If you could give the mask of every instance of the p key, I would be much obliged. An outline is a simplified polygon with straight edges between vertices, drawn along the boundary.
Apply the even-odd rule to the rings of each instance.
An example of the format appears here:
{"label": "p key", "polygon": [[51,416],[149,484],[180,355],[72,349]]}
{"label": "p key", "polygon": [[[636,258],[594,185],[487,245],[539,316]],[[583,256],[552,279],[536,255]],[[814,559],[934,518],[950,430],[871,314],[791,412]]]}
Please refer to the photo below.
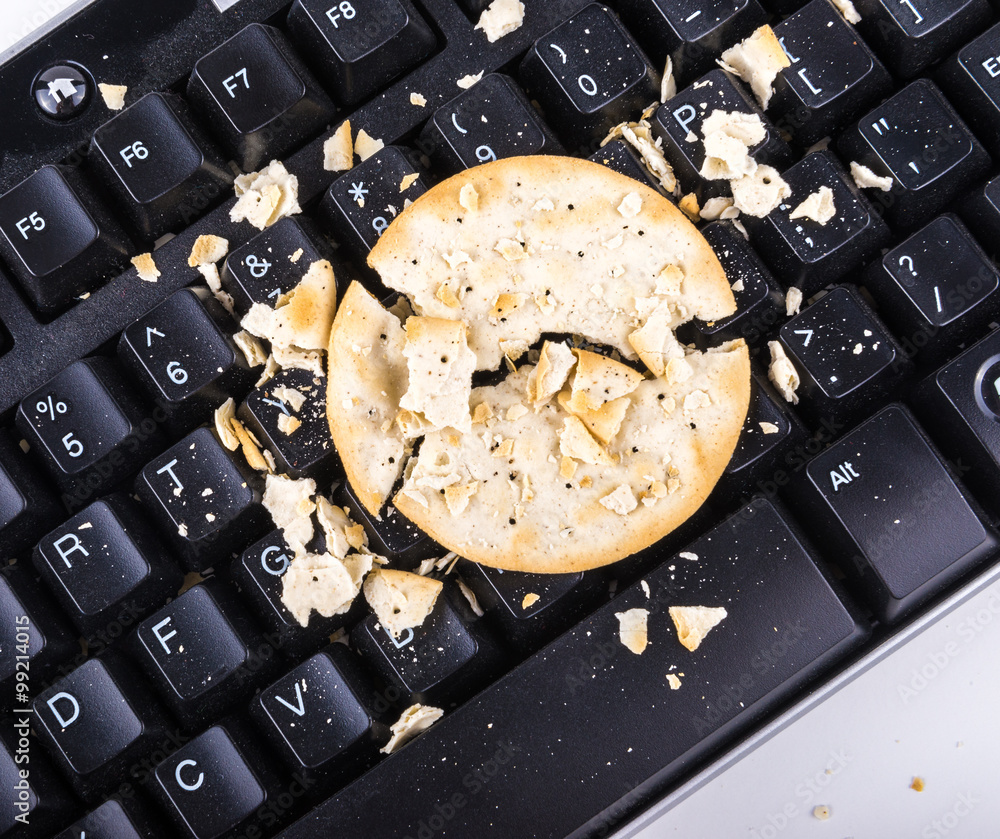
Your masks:
{"label": "p key", "polygon": [[199,109],[244,170],[253,170],[269,160],[280,156],[327,124],[335,112],[333,104],[278,30],[258,23],[252,23],[195,63],[186,91],[193,104]]}

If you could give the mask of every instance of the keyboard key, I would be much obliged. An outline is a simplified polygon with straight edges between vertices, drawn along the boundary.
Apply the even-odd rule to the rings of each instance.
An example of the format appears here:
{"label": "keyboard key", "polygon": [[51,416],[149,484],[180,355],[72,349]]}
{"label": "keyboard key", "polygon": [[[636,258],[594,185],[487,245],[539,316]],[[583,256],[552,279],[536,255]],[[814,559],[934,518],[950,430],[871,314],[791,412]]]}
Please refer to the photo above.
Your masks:
{"label": "keyboard key", "polygon": [[150,240],[189,224],[228,189],[234,178],[221,154],[194,121],[185,102],[178,95],[149,93],[94,132],[89,161],[144,239]]}
{"label": "keyboard key", "polygon": [[56,835],[55,839],[157,839],[163,835],[155,828],[150,814],[142,810],[135,798],[122,796],[121,800],[113,798],[105,802],[65,830]]}
{"label": "keyboard key", "polygon": [[16,415],[17,426],[60,487],[73,496],[67,502],[72,509],[80,508],[89,499],[128,478],[162,446],[162,436],[157,423],[135,395],[134,390],[109,359],[97,357],[74,362],[21,402]]}
{"label": "keyboard key", "polygon": [[270,517],[262,507],[258,477],[226,450],[208,428],[199,428],[143,468],[136,480],[135,491],[146,510],[166,533],[188,570],[205,570],[232,551],[239,550],[270,526]]}
{"label": "keyboard key", "polygon": [[892,90],[892,80],[885,68],[834,6],[827,0],[813,0],[773,28],[791,64],[777,75],[774,95],[769,109],[798,146],[804,148],[831,134],[862,114],[867,107],[881,99]]}
{"label": "keyboard key", "polygon": [[345,481],[334,492],[333,503],[346,508],[351,519],[355,522],[364,526],[369,542],[369,551],[390,559],[394,567],[414,569],[421,560],[433,556],[442,556],[446,550],[427,536],[408,519],[402,516],[389,501],[378,516],[372,516],[358,500],[349,483]]}
{"label": "keyboard key", "polygon": [[237,312],[245,314],[255,302],[273,307],[279,295],[295,287],[314,261],[331,258],[330,249],[308,220],[285,217],[230,253],[220,274],[223,287],[232,295]]}
{"label": "keyboard key", "polygon": [[519,76],[532,98],[540,102],[549,122],[564,129],[567,137],[581,135],[581,144],[586,145],[588,140],[600,140],[614,124],[633,119],[649,103],[658,100],[660,78],[646,57],[612,13],[603,5],[592,3],[536,41],[521,62]]}
{"label": "keyboard key", "polygon": [[1000,238],[1000,175],[984,183],[979,184],[955,203],[954,208],[980,241],[990,242]]}
{"label": "keyboard key", "polygon": [[838,148],[844,160],[857,160],[881,176],[890,175],[894,181],[891,193],[878,193],[875,197],[884,207],[884,213],[890,224],[910,229],[928,220],[978,179],[985,176],[989,168],[989,156],[932,82],[922,79],[910,84],[870,112],[846,131],[838,141]]}
{"label": "keyboard key", "polygon": [[842,561],[843,569],[880,620],[892,624],[997,550],[997,535],[984,524],[906,409],[899,405],[890,405],[812,460],[788,493],[789,501],[796,504],[804,519],[822,532],[831,558]]}
{"label": "keyboard key", "polygon": [[175,594],[183,582],[183,576],[167,554],[158,535],[144,519],[131,500],[123,495],[113,495],[95,502],[40,540],[34,551],[34,564],[61,604],[65,613],[85,636],[91,636],[115,622],[128,626]]}
{"label": "keyboard key", "polygon": [[[12,725],[6,722],[0,729],[0,787],[7,792],[0,807],[0,835],[7,839],[20,839],[24,837],[39,837],[49,835],[74,817],[79,805],[46,759],[39,744],[31,732],[34,726],[32,715],[22,712],[14,714]],[[27,778],[20,773],[27,768]]]}
{"label": "keyboard key", "polygon": [[336,108],[278,30],[258,23],[251,23],[231,38],[195,62],[187,87],[188,97],[227,148],[236,156],[236,162],[245,171],[255,170],[273,158],[280,158],[294,147],[322,129],[334,116]]}
{"label": "keyboard key", "polygon": [[911,405],[935,441],[954,462],[964,481],[977,493],[977,497],[995,513],[1000,512],[1000,439],[996,432],[1000,410],[1000,331],[994,329],[978,342],[920,383],[914,391]]}
{"label": "keyboard key", "polygon": [[735,314],[710,324],[700,321],[693,322],[697,332],[696,343],[706,346],[741,337],[752,343],[760,342],[784,314],[784,294],[758,256],[741,233],[728,221],[714,221],[702,227],[701,232],[712,247],[721,264],[732,287],[737,309]]}
{"label": "keyboard key", "polygon": [[[758,499],[689,547],[699,561],[675,558],[646,577],[650,597],[637,583],[478,695],[455,714],[447,715],[394,757],[381,763],[280,835],[281,839],[309,839],[322,834],[388,836],[414,835],[414,826],[450,802],[457,789],[467,793],[447,824],[448,835],[555,836],[598,832],[623,811],[627,796],[647,780],[665,788],[785,700],[800,693],[809,682],[864,641],[868,629],[816,564],[798,532],[769,500]],[[725,607],[728,614],[693,654],[680,646],[666,607],[693,604]],[[649,646],[641,656],[632,655],[620,642],[617,613],[632,608],[649,608]],[[464,786],[462,778],[492,760],[500,769],[480,786]],[[519,806],[528,788],[533,801],[560,801],[558,806]],[[681,689],[670,691],[665,675],[683,673]],[[597,717],[604,725],[583,724]],[[391,799],[393,806],[370,806]],[[565,782],[571,766],[573,783]]]}
{"label": "keyboard key", "polygon": [[172,435],[180,435],[206,420],[212,411],[232,396],[239,399],[251,386],[260,373],[251,369],[242,351],[237,348],[231,336],[239,329],[237,324],[207,289],[185,288],[177,291],[124,331],[118,344],[118,358],[141,385],[151,401],[155,401],[167,414],[167,425]]}
{"label": "keyboard key", "polygon": [[659,181],[647,168],[641,159],[629,144],[619,139],[609,142],[589,156],[588,160],[607,166],[618,173],[626,175],[659,192],[665,194],[664,190]]}
{"label": "keyboard key", "polygon": [[[792,191],[791,198],[761,220],[745,214],[740,217],[750,233],[753,245],[783,285],[800,287],[807,298],[830,282],[859,267],[876,254],[889,238],[888,228],[833,155],[826,150],[809,154],[782,174]],[[789,219],[790,212],[810,194],[818,190],[821,185],[832,189],[836,215],[823,226],[808,218]]]}
{"label": "keyboard key", "polygon": [[262,691],[252,701],[250,711],[253,720],[292,770],[321,785],[341,780],[373,763],[378,755],[377,750],[388,741],[390,732],[383,719],[391,707],[382,695],[377,694],[354,653],[341,644],[332,644],[290,671],[287,675]]}
{"label": "keyboard key", "polygon": [[408,176],[420,173],[420,169],[403,148],[389,145],[336,179],[327,191],[321,202],[320,211],[326,217],[338,242],[346,247],[363,263],[368,253],[394,218],[402,211],[407,200],[414,201],[427,191],[428,185],[423,175],[401,192],[401,182]]}
{"label": "keyboard key", "polygon": [[924,363],[939,363],[961,343],[981,332],[996,313],[1000,276],[989,258],[972,238],[963,224],[951,213],[937,218],[868,267],[865,277],[865,285],[879,303],[881,314],[900,338],[904,351],[910,358],[916,356]]}
{"label": "keyboard key", "polygon": [[0,565],[5,564],[15,558],[19,552],[29,548],[66,514],[46,483],[8,434],[0,434]]}
{"label": "keyboard key", "polygon": [[390,82],[431,54],[436,46],[436,38],[428,25],[408,0],[296,0],[289,13],[287,23],[290,32],[339,102],[348,105],[355,105],[385,87]]}
{"label": "keyboard key", "polygon": [[857,27],[866,41],[870,43],[896,75],[905,79],[911,78],[936,60],[942,58],[965,41],[979,33],[991,21],[992,15],[988,0],[858,0],[855,7],[862,18]]}
{"label": "keyboard key", "polygon": [[1000,156],[1000,24],[992,27],[963,47],[940,67],[936,75],[940,85],[952,103],[994,157]]}
{"label": "keyboard key", "polygon": [[[333,446],[326,414],[326,380],[317,378],[308,371],[290,368],[280,372],[273,378],[251,392],[238,410],[238,415],[250,432],[274,455],[278,472],[294,478],[313,478],[328,483],[333,472],[342,477],[339,458]],[[302,423],[290,434],[282,430],[283,423],[292,417]]]}
{"label": "keyboard key", "polygon": [[129,767],[163,737],[170,724],[163,710],[135,671],[121,658],[110,653],[89,660],[39,694],[32,704],[37,731],[54,759],[79,795],[90,802],[100,799],[101,795],[127,779]]}
{"label": "keyboard key", "polygon": [[[211,727],[180,748],[155,768],[152,790],[158,801],[170,816],[178,832],[173,835],[201,839],[229,839],[239,833],[244,836],[262,836],[264,825],[274,826],[288,810],[277,804],[279,781],[271,767],[269,759],[257,745],[253,732],[231,719]],[[297,781],[293,788],[299,797],[304,790]]]}
{"label": "keyboard key", "polygon": [[654,133],[663,140],[663,151],[686,191],[694,191],[702,204],[706,198],[731,195],[730,182],[720,179],[705,179],[700,174],[705,158],[702,125],[704,119],[717,110],[757,115],[765,129],[765,138],[749,149],[751,155],[759,164],[770,164],[781,171],[792,161],[791,151],[775,127],[735,79],[723,70],[716,68],[657,108],[652,122]]}
{"label": "keyboard key", "polygon": [[421,133],[418,146],[449,174],[487,162],[513,156],[563,152],[560,144],[525,95],[509,77],[494,72],[439,108]]}
{"label": "keyboard key", "polygon": [[497,628],[504,639],[519,652],[527,654],[545,645],[584,616],[607,591],[606,581],[600,573],[588,572],[546,575],[505,571],[462,560],[458,569],[461,578],[475,594],[489,621]]}
{"label": "keyboard key", "polygon": [[406,704],[418,703],[447,708],[452,707],[497,674],[502,658],[495,641],[473,614],[463,596],[447,582],[430,614],[419,627],[404,630],[397,639],[371,614],[354,628],[350,637],[352,646],[384,683],[401,691]]}
{"label": "keyboard key", "polygon": [[43,166],[0,198],[0,255],[35,307],[44,312],[55,311],[72,302],[73,298],[95,287],[121,270],[134,250],[121,228],[84,187],[78,175],[63,167]]}
{"label": "keyboard key", "polygon": [[830,417],[842,422],[857,419],[904,384],[912,366],[890,334],[856,292],[842,285],[827,294],[782,325],[779,332],[780,340],[801,375],[802,382],[798,390],[800,412],[818,422],[821,417]]}
{"label": "keyboard key", "polygon": [[250,617],[231,591],[218,580],[210,580],[194,586],[140,624],[135,635],[130,637],[130,650],[170,708],[187,726],[196,725],[217,716],[253,691],[254,687],[266,682],[274,667],[276,640],[257,633]]}
{"label": "keyboard key", "polygon": [[744,39],[767,20],[767,15],[756,0],[712,0],[705,2],[685,0],[620,0],[617,6],[623,21],[636,36],[648,54],[653,56],[668,55],[679,87],[683,87],[713,67],[722,51]]}
{"label": "keyboard key", "polygon": [[279,530],[275,530],[243,552],[231,569],[234,582],[265,628],[280,639],[276,645],[295,658],[312,653],[329,643],[330,636],[342,629],[351,626],[366,614],[360,597],[347,613],[326,618],[313,611],[306,627],[301,626],[282,601],[282,578],[294,556]]}

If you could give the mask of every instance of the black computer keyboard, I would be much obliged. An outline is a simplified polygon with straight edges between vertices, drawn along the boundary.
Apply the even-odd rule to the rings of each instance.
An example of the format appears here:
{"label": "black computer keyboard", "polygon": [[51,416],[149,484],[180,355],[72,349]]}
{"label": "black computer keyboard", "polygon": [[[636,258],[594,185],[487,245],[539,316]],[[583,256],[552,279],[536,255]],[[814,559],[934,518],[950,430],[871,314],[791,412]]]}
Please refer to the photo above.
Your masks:
{"label": "black computer keyboard", "polygon": [[[855,28],[828,0],[613,0],[527,0],[524,25],[492,44],[474,27],[487,0],[240,0],[222,12],[208,0],[155,4],[96,0],[0,66],[0,734],[0,836],[118,837],[549,837],[605,835],[987,569],[997,551],[1000,474],[1000,278],[991,253],[1000,230],[1000,178],[990,180],[1000,148],[1000,22],[988,0],[854,0],[861,19]],[[311,478],[366,528],[372,549],[403,569],[444,552],[397,514],[373,519],[353,497],[326,429],[322,387],[310,372],[288,368],[264,385],[233,342],[239,315],[293,287],[314,259],[333,259],[341,293],[353,278],[384,294],[364,257],[401,207],[400,178],[416,173],[412,196],[452,173],[495,158],[544,152],[588,157],[662,189],[626,141],[598,145],[609,129],[657,101],[668,54],[680,89],[649,118],[682,187],[704,203],[725,183],[701,178],[702,148],[686,138],[714,108],[760,113],[767,133],[752,155],[780,170],[798,197],[830,186],[838,213],[827,225],[802,227],[780,212],[761,218],[701,224],[736,287],[737,313],[721,322],[690,324],[683,339],[702,347],[743,336],[754,358],[752,406],[738,447],[713,496],[690,522],[659,544],[604,569],[550,577],[503,572],[464,561],[436,572],[446,589],[423,626],[392,639],[360,598],[346,614],[298,625],[279,596],[291,553],[262,505],[262,476],[218,440],[211,414],[227,397],[283,475]],[[262,231],[230,220],[234,176],[279,158],[298,179],[302,211]],[[789,57],[765,116],[744,83],[715,64],[722,51],[769,21]],[[680,654],[662,614],[670,604],[725,603],[729,616],[697,652]],[[341,176],[323,169],[323,142],[346,118],[386,147]],[[201,233],[230,240],[220,277],[236,316],[216,301],[186,257]],[[444,717],[390,757],[379,753],[401,711],[416,701],[444,708]],[[788,405],[767,381],[768,341],[782,344],[801,376],[798,405]],[[650,647],[638,657],[618,642],[618,611],[650,610]],[[308,393],[295,435],[281,433],[282,384]],[[854,160],[891,179],[892,190],[860,189],[847,172]],[[114,114],[101,102],[96,83],[127,84],[126,109]],[[155,245],[157,282],[141,281],[128,259]],[[794,285],[806,294],[801,313],[786,314],[783,292]],[[482,72],[482,80],[464,90],[457,80]],[[481,616],[457,584],[475,593]]]}

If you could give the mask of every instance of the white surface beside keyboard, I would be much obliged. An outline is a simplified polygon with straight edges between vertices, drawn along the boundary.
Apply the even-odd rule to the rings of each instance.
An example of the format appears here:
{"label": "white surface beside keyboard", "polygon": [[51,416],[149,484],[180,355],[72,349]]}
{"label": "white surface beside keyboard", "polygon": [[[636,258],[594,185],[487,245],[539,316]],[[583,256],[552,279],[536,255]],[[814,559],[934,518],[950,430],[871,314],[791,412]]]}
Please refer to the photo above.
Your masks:
{"label": "white surface beside keyboard", "polygon": [[[896,651],[699,790],[634,837],[644,839],[679,836],[688,839],[766,839],[812,837],[827,839],[942,839],[983,839],[1000,835],[1000,794],[996,787],[1000,751],[1000,583],[995,583]],[[832,813],[827,821],[816,820],[812,811],[817,805],[827,805]],[[925,779],[923,793],[909,788],[914,775]]]}

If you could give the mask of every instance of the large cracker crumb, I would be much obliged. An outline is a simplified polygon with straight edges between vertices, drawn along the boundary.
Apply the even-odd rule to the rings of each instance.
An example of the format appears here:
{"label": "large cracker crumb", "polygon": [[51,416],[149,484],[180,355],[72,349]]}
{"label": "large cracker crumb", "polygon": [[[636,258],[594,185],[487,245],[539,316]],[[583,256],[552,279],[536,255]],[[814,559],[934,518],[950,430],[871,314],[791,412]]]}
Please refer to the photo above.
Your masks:
{"label": "large cracker crumb", "polygon": [[869,168],[855,161],[850,161],[850,173],[856,185],[860,188],[876,188],[888,193],[892,188],[893,182],[892,176],[878,176]]}
{"label": "large cracker crumb", "polygon": [[632,490],[627,484],[621,484],[614,491],[599,499],[599,503],[607,509],[620,515],[625,516],[636,508],[638,503]]}
{"label": "large cracker crumb", "polygon": [[663,74],[661,79],[660,96],[660,102],[664,103],[675,96],[677,92],[677,87],[673,72],[672,59],[669,55],[666,58]]}
{"label": "large cracker crumb", "polygon": [[791,188],[776,169],[767,165],[758,165],[753,173],[730,181],[730,185],[735,207],[742,213],[757,217],[764,217],[780,205],[783,200],[791,195]]}
{"label": "large cracker crumb", "polygon": [[459,579],[457,582],[459,590],[465,598],[474,614],[478,617],[482,617],[485,613],[478,601],[475,594],[463,580]]}
{"label": "large cracker crumb", "polygon": [[404,630],[420,626],[431,612],[444,585],[437,580],[412,573],[393,569],[379,568],[372,572],[364,582],[364,594],[382,626],[397,639]]}
{"label": "large cracker crumb", "polygon": [[355,142],[355,151],[361,160],[364,161],[384,148],[384,144],[383,140],[371,137],[363,128],[358,133]]}
{"label": "large cracker crumb", "polygon": [[785,400],[796,405],[800,401],[796,391],[800,383],[800,378],[793,364],[786,354],[782,345],[777,341],[769,341],[768,346],[770,351],[771,359],[768,370],[768,377]]}
{"label": "large cracker crumb", "polygon": [[717,196],[706,200],[700,211],[701,219],[707,221],[711,221],[719,219],[730,219],[738,217],[739,211],[734,206],[734,202],[731,197]]}
{"label": "large cracker crumb", "polygon": [[331,136],[324,142],[323,147],[324,162],[323,167],[325,171],[341,172],[350,170],[353,166],[354,149],[351,137],[351,126],[349,120],[345,120]]}
{"label": "large cracker crumb", "polygon": [[755,114],[736,111],[728,112],[717,109],[706,117],[702,124],[705,158],[700,173],[702,177],[709,179],[725,179],[729,180],[751,174],[757,169],[757,162],[749,155],[749,149],[766,138],[766,130],[759,116]]}
{"label": "large cracker crumb", "polygon": [[459,204],[468,211],[473,212],[478,210],[479,202],[479,195],[475,188],[472,184],[466,184],[460,189],[459,198]]}
{"label": "large cracker crumb", "polygon": [[830,0],[833,4],[841,13],[846,21],[851,24],[857,24],[861,22],[862,18],[857,10],[851,0]]}
{"label": "large cracker crumb", "polygon": [[791,65],[789,60],[770,26],[764,25],[755,30],[750,36],[722,53],[721,63],[724,68],[733,72],[749,84],[762,109],[766,110],[773,92],[772,85],[780,70]]}
{"label": "large cracker crumb", "polygon": [[690,651],[696,651],[704,639],[711,630],[728,616],[725,607],[706,607],[702,606],[678,607],[671,606],[668,611],[677,631],[681,644]]}
{"label": "large cracker crumb", "polygon": [[417,92],[411,92],[409,99],[411,104],[418,107],[425,107],[427,103],[426,97],[421,94]]}
{"label": "large cracker crumb", "polygon": [[476,360],[475,353],[468,347],[466,328],[463,322],[423,317],[412,317],[406,321],[406,343],[403,349],[409,375],[408,389],[399,402],[400,407],[420,414],[435,428],[452,427],[465,434],[472,429],[469,403]]}
{"label": "large cracker crumb", "polygon": [[285,476],[270,474],[266,476],[263,504],[270,514],[275,526],[280,529],[289,548],[297,555],[304,555],[306,551],[305,545],[312,539],[314,532],[311,516],[316,507],[313,497],[316,493],[316,482],[312,479],[297,480]]}
{"label": "large cracker crumb", "polygon": [[483,11],[475,28],[484,32],[489,42],[493,43],[508,34],[520,28],[524,19],[525,8],[523,3],[518,0],[493,0],[487,9]]}
{"label": "large cracker crumb", "polygon": [[199,235],[195,241],[187,261],[189,267],[196,267],[200,265],[216,263],[225,257],[229,248],[229,242],[225,238],[210,234]]}
{"label": "large cracker crumb", "polygon": [[457,86],[463,89],[469,89],[481,80],[483,76],[483,71],[481,71],[477,74],[468,74],[456,81]]}
{"label": "large cracker crumb", "polygon": [[406,709],[400,717],[398,721],[391,726],[391,739],[379,750],[383,753],[391,754],[418,734],[427,729],[443,716],[444,712],[441,708],[416,704]]}
{"label": "large cracker crumb", "polygon": [[231,396],[214,411],[214,424],[220,440],[227,449],[234,452],[239,448],[240,441],[233,429],[232,422],[235,417],[235,403]]}
{"label": "large cracker crumb", "polygon": [[348,612],[360,589],[360,579],[371,567],[373,558],[357,555],[345,561],[328,554],[305,553],[293,559],[282,577],[281,601],[300,625],[306,626],[312,611],[316,611],[324,618]]}
{"label": "large cracker crumb", "polygon": [[256,337],[245,331],[241,330],[233,335],[234,342],[247,360],[247,364],[251,368],[264,365],[266,363],[268,356],[262,345]]}
{"label": "large cracker crumb", "polygon": [[130,260],[137,270],[137,274],[140,280],[147,282],[155,283],[161,275],[150,252],[137,255]]}
{"label": "large cracker crumb", "polygon": [[98,86],[102,97],[107,108],[114,111],[122,110],[124,106],[124,98],[128,89],[127,85],[116,85],[103,83],[99,83]]}
{"label": "large cracker crumb", "polygon": [[696,193],[692,192],[683,196],[678,203],[678,208],[688,216],[691,221],[696,222],[700,220],[700,208]]}
{"label": "large cracker crumb", "polygon": [[615,614],[619,622],[619,637],[623,645],[636,655],[642,654],[648,645],[648,637],[647,624],[649,612],[643,608],[635,608]]}
{"label": "large cracker crumb", "polygon": [[238,419],[232,418],[229,423],[239,442],[241,451],[249,466],[258,472],[269,473],[274,471],[274,465],[262,454],[258,443]]}
{"label": "large cracker crumb", "polygon": [[808,218],[823,226],[836,215],[832,191],[829,186],[822,185],[815,192],[811,193],[790,212],[789,219]]}
{"label": "large cracker crumb", "polygon": [[786,316],[791,317],[799,313],[803,299],[803,294],[801,289],[797,287],[790,287],[785,294],[785,302]]}
{"label": "large cracker crumb", "polygon": [[632,218],[636,216],[641,212],[642,206],[642,200],[638,193],[634,192],[630,192],[625,196],[617,207],[617,211],[625,218]]}
{"label": "large cracker crumb", "polygon": [[261,230],[273,224],[281,218],[302,212],[297,199],[298,191],[298,179],[288,172],[282,162],[273,161],[266,167],[258,171],[242,175],[236,178],[234,186],[238,200],[230,211],[230,218],[234,223],[245,220],[255,227]]}

